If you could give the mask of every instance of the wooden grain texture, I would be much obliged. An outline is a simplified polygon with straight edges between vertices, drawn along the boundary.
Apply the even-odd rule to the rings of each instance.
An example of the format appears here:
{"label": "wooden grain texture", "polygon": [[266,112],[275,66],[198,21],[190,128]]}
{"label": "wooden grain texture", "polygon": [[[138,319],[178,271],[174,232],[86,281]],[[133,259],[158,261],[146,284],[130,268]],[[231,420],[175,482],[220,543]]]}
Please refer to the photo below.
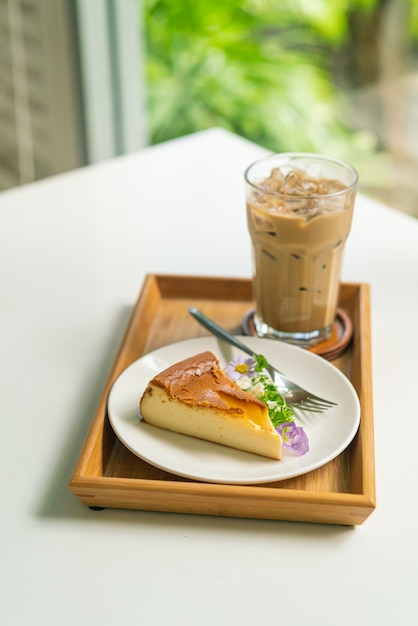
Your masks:
{"label": "wooden grain texture", "polygon": [[312,472],[292,479],[260,485],[223,485],[202,483],[177,476],[151,466],[134,455],[117,439],[110,425],[106,412],[107,395],[113,382],[126,367],[145,353],[173,342],[209,334],[188,313],[189,306],[195,305],[233,333],[242,334],[241,323],[245,315],[253,306],[250,281],[245,279],[159,275],[148,275],[133,311],[117,356],[69,485],[74,494],[87,506],[123,508],[199,514],[351,525],[363,524],[375,507],[374,435],[373,418],[370,328],[370,296],[368,284],[342,284],[339,306],[351,317],[354,329],[352,342],[344,354],[332,362],[351,379],[360,399],[361,421],[358,433],[348,448],[334,460]]}

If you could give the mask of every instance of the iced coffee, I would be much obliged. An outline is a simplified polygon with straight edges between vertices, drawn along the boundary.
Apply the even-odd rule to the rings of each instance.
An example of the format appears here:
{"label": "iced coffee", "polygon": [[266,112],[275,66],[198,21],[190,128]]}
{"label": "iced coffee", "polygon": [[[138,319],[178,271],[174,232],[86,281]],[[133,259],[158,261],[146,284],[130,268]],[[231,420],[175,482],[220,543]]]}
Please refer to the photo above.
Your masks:
{"label": "iced coffee", "polygon": [[254,297],[256,305],[254,321],[258,336],[276,337],[295,344],[310,346],[327,339],[331,332],[335,317],[339,295],[340,273],[344,246],[350,230],[357,184],[357,172],[344,162],[317,155],[299,154],[274,155],[255,163],[245,172],[248,226],[252,242],[254,262]]}

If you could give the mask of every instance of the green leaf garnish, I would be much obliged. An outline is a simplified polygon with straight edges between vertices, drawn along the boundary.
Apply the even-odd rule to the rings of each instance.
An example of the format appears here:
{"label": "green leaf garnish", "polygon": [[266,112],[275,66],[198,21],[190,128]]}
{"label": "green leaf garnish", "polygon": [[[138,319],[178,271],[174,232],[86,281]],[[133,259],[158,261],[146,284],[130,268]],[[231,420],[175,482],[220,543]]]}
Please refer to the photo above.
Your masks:
{"label": "green leaf garnish", "polygon": [[268,369],[268,363],[266,358],[262,355],[258,355],[254,354],[254,359],[255,357],[256,363],[255,369],[257,372],[261,372],[264,370]]}

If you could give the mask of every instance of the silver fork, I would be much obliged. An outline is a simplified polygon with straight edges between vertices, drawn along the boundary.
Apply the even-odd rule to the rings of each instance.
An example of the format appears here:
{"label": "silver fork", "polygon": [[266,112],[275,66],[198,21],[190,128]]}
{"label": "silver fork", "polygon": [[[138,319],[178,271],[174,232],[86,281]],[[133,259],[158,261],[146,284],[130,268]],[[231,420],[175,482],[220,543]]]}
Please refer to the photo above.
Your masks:
{"label": "silver fork", "polygon": [[[287,403],[293,407],[301,410],[321,413],[335,405],[336,403],[320,397],[304,389],[291,380],[270,364],[268,364],[267,370],[282,396],[285,398]],[[199,323],[213,334],[253,357],[257,356],[252,350],[233,335],[218,325],[195,307],[190,307],[189,312]]]}

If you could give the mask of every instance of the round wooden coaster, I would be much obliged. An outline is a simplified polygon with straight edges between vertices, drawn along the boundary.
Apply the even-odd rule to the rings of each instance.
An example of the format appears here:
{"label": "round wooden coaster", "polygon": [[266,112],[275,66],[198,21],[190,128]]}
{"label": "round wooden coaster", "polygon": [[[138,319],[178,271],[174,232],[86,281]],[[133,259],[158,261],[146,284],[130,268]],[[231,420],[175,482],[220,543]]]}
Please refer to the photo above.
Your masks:
{"label": "round wooden coaster", "polygon": [[[337,309],[335,321],[329,339],[313,346],[307,347],[308,350],[317,354],[328,360],[333,360],[342,354],[349,344],[353,333],[353,326],[350,317],[341,309]],[[250,310],[245,316],[242,323],[242,328],[245,335],[252,336],[257,336],[254,323],[254,310]]]}

